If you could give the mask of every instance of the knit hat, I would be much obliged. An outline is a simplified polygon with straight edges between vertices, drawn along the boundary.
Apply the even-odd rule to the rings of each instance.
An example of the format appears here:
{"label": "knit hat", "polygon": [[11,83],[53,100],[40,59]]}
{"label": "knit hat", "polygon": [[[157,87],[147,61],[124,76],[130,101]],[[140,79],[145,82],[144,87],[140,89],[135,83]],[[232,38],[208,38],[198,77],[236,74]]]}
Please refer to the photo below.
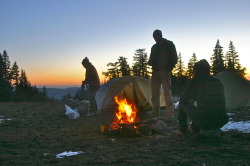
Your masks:
{"label": "knit hat", "polygon": [[200,60],[199,62],[195,63],[194,68],[195,71],[200,74],[205,75],[210,75],[210,66],[208,62],[204,59]]}
{"label": "knit hat", "polygon": [[82,62],[82,64],[89,64],[89,59],[86,57],[85,57]]}

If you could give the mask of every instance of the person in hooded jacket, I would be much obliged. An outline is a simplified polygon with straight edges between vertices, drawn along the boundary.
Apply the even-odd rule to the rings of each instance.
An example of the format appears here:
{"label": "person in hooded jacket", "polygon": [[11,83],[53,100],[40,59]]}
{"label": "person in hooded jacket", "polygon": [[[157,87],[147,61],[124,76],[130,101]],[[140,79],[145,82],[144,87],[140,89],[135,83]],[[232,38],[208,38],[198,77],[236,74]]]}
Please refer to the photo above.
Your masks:
{"label": "person in hooded jacket", "polygon": [[160,115],[160,90],[162,85],[163,91],[164,89],[165,105],[166,111],[164,116],[168,118],[172,118],[173,116],[173,112],[174,108],[173,103],[171,89],[171,72],[177,62],[177,54],[175,46],[173,42],[162,37],[162,32],[159,30],[155,30],[153,33],[153,37],[156,43],[152,46],[150,56],[148,63],[152,68],[151,91],[152,89],[152,116],[155,117],[159,117]]}
{"label": "person in hooded jacket", "polygon": [[96,68],[90,63],[88,58],[86,56],[84,60],[83,58],[82,64],[83,66],[86,70],[85,76],[85,80],[83,81],[82,82],[82,87],[87,87],[88,91],[89,89],[90,105],[90,109],[92,112],[96,112],[97,110],[97,106],[95,98],[95,95],[97,91],[100,86],[100,82],[98,74]]}
{"label": "person in hooded jacket", "polygon": [[181,95],[179,103],[179,112],[178,116],[179,128],[179,132],[182,134],[187,134],[188,130],[187,118],[189,117],[191,119],[190,132],[199,132],[200,130],[204,130],[219,129],[226,124],[229,120],[228,116],[226,112],[226,104],[223,84],[217,78],[210,76],[210,66],[207,61],[204,59],[197,62],[194,66],[194,77],[187,87],[182,95]]}

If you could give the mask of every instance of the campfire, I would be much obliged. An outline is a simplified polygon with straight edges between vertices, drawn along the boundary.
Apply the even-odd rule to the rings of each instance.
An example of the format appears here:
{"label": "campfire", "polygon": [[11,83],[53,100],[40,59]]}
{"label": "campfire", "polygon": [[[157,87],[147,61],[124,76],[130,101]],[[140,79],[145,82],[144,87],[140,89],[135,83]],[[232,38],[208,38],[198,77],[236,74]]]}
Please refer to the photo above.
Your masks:
{"label": "campfire", "polygon": [[120,124],[132,124],[136,122],[138,122],[137,115],[137,110],[134,104],[128,104],[127,100],[126,99],[118,100],[118,98],[116,95],[115,100],[118,105],[118,112],[115,112],[116,116],[110,128],[115,129],[117,129],[118,128]]}
{"label": "campfire", "polygon": [[106,126],[102,125],[101,126],[101,132],[103,132],[107,134],[124,135],[135,135],[137,132],[137,124],[135,123],[139,122],[139,119],[137,115],[137,110],[135,105],[133,102],[129,103],[128,102],[126,99],[120,99],[120,101],[116,95],[114,98],[116,103],[118,104],[118,109],[115,113],[114,111],[115,117],[112,123],[111,124]]}
{"label": "campfire", "polygon": [[118,107],[117,111],[114,111],[115,118],[114,119],[112,123],[108,125],[101,125],[101,132],[106,134],[109,135],[132,136],[141,135],[151,135],[154,130],[162,131],[165,129],[166,125],[164,121],[164,118],[157,118],[141,121],[138,115],[138,111],[134,102],[130,101],[128,102],[126,98],[124,99],[120,99],[116,96],[113,98],[118,105]]}

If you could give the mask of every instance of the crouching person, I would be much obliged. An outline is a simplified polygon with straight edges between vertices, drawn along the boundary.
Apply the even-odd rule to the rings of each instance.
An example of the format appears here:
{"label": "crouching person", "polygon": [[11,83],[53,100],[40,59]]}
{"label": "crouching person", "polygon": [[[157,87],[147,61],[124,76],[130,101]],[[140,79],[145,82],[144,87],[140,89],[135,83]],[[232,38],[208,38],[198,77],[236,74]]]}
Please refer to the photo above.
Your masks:
{"label": "crouching person", "polygon": [[[210,75],[210,66],[207,61],[203,59],[198,62],[194,65],[194,77],[182,95],[180,99],[179,106],[178,120],[179,124],[179,134],[187,134],[188,128],[189,128],[191,132],[198,132],[201,130],[206,130],[219,129],[227,123],[229,119],[226,112],[226,105],[225,101],[224,88],[221,82],[217,79],[211,76]],[[188,117],[191,121],[190,127],[187,122]]]}

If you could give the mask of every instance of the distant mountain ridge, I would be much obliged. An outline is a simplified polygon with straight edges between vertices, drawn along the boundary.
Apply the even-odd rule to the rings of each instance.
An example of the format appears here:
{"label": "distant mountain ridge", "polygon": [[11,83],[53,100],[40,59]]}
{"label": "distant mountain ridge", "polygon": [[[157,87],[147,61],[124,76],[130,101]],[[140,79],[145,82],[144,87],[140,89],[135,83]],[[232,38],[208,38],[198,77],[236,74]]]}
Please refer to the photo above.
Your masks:
{"label": "distant mountain ridge", "polygon": [[[55,99],[61,100],[62,98],[63,97],[68,94],[72,95],[70,96],[75,96],[76,92],[78,91],[79,87],[71,87],[67,88],[46,88],[47,96]],[[37,88],[41,93],[43,90],[43,88]]]}

